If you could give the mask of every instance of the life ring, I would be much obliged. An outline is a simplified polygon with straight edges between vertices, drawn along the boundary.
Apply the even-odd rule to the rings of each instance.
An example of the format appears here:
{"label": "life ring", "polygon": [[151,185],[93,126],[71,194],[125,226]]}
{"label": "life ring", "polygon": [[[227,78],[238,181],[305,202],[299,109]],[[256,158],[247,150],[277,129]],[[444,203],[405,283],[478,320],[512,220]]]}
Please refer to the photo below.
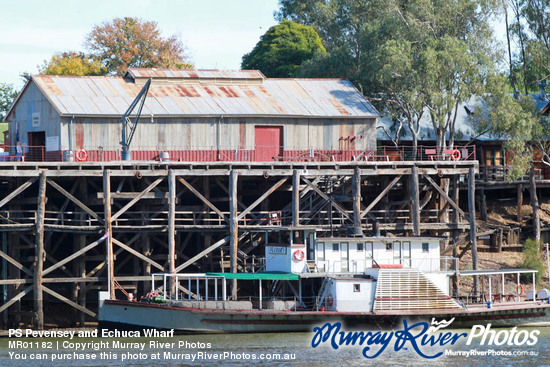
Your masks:
{"label": "life ring", "polygon": [[326,302],[327,306],[331,307],[333,304],[333,299],[332,295],[328,295],[326,299]]}
{"label": "life ring", "polygon": [[455,151],[454,149],[451,155],[451,159],[454,161],[456,161],[460,160],[461,156],[461,154],[459,150],[455,149]]}
{"label": "life ring", "polygon": [[293,255],[295,260],[297,261],[301,261],[305,258],[305,254],[303,250],[296,250]]}
{"label": "life ring", "polygon": [[88,154],[86,150],[82,149],[76,152],[76,157],[77,161],[86,161],[88,156]]}
{"label": "life ring", "polygon": [[522,284],[518,284],[517,291],[519,296],[523,295],[524,289]]}

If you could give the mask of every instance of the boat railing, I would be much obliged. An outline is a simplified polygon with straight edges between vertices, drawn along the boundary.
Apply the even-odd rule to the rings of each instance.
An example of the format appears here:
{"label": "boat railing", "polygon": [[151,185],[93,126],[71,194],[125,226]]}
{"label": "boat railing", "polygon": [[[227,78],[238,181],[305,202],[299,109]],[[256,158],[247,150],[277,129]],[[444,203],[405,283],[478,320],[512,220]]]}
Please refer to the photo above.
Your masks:
{"label": "boat railing", "polygon": [[[513,302],[520,303],[524,297],[524,302],[536,302],[537,300],[535,277],[537,270],[527,269],[500,269],[496,270],[461,270],[457,273],[459,277],[474,277],[473,286],[468,294],[459,294],[455,293],[454,296],[464,307],[478,307],[484,305],[490,309],[496,301],[497,303],[507,302]],[[521,274],[527,278],[531,277],[531,281],[524,284],[521,283]],[[550,303],[550,298],[545,299],[538,295],[539,301],[545,301]],[[514,289],[510,292],[510,285]],[[477,281],[478,287],[474,288]]]}
{"label": "boat railing", "polygon": [[364,273],[367,269],[390,265],[393,266],[400,266],[404,268],[412,268],[420,270],[424,272],[444,272],[453,271],[457,268],[458,258],[446,256],[442,256],[439,258],[432,258],[414,259],[408,258],[374,259],[370,258],[366,259],[334,260],[319,260],[308,262],[308,272],[333,273],[353,273],[357,274]]}
{"label": "boat railing", "polygon": [[155,287],[155,280],[161,279],[162,286],[160,287],[164,299],[185,300],[226,301],[227,299],[227,281],[225,277],[209,275],[202,273],[183,273],[179,274],[159,273],[151,274],[151,289],[154,291],[159,288]]}

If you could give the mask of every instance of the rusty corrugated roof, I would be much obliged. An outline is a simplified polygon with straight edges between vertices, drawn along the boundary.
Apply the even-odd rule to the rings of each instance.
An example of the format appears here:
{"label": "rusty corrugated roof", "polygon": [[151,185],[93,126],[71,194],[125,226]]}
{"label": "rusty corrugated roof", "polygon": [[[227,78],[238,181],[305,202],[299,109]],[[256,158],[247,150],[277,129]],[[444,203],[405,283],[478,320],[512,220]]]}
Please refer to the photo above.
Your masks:
{"label": "rusty corrugated roof", "polygon": [[125,76],[129,76],[135,79],[140,78],[156,78],[179,79],[265,79],[265,76],[259,70],[229,70],[207,69],[198,70],[188,69],[173,69],[151,68],[129,68],[127,71]]}
{"label": "rusty corrugated roof", "polygon": [[[250,78],[257,78],[262,74],[254,71],[204,71],[144,69],[129,69],[130,74],[155,78],[154,74],[165,75],[171,73],[179,78],[189,78],[179,84],[177,80],[170,80],[165,83],[158,81],[152,84],[142,113],[158,116],[204,116],[209,115],[240,116],[268,116],[325,117],[338,117],[353,118],[378,116],[378,113],[353,86],[348,80],[332,79],[264,79],[259,83],[243,83],[220,84],[218,79],[244,79],[242,75],[250,75]],[[130,78],[95,76],[79,77],[34,75],[33,80],[61,115],[91,115],[118,116],[122,115],[142,88],[141,83],[134,83]],[[182,76],[190,72],[205,76],[206,80],[198,80],[191,84],[188,79],[196,79],[192,74],[188,77]]]}

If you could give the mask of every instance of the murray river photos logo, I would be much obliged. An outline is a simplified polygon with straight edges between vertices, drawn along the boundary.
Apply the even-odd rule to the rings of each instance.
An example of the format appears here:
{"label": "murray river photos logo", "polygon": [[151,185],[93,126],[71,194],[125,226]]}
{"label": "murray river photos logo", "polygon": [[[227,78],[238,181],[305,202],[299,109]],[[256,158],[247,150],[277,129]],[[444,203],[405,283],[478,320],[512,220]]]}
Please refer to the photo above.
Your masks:
{"label": "murray river photos logo", "polygon": [[428,359],[434,359],[443,355],[443,351],[433,352],[430,348],[454,345],[462,338],[466,339],[466,345],[470,345],[475,338],[481,338],[480,345],[500,345],[516,346],[527,345],[531,346],[536,344],[538,340],[539,330],[519,330],[515,327],[510,330],[503,329],[498,331],[491,330],[491,323],[486,326],[478,325],[473,326],[469,333],[445,332],[439,331],[451,325],[455,318],[448,321],[443,320],[438,322],[433,318],[431,325],[426,322],[420,322],[410,325],[405,318],[403,322],[403,329],[394,331],[343,331],[341,323],[327,323],[320,327],[315,327],[311,344],[314,349],[324,342],[336,350],[343,346],[363,346],[362,354],[365,358],[372,359],[378,357],[392,344],[395,351],[412,349],[419,355]]}

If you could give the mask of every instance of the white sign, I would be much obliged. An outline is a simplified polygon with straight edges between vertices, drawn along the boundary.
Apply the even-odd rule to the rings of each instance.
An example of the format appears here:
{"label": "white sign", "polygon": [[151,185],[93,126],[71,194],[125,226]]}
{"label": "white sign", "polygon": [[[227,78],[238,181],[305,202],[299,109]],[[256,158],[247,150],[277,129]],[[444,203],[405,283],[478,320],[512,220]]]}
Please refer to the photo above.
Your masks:
{"label": "white sign", "polygon": [[269,247],[269,254],[278,255],[286,255],[287,251],[285,250],[288,248],[284,247]]}
{"label": "white sign", "polygon": [[46,151],[56,151],[60,150],[59,145],[59,136],[49,136],[51,137],[46,137]]}

